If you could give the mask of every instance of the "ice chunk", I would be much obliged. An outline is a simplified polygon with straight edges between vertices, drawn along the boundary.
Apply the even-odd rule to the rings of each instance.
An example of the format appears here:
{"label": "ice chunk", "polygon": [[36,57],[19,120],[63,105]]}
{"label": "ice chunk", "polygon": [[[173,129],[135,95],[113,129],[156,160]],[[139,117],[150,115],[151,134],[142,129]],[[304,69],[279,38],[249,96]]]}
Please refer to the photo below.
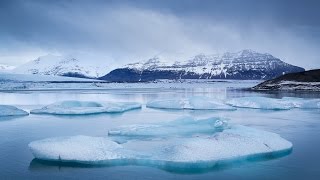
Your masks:
{"label": "ice chunk", "polygon": [[113,113],[122,112],[133,109],[141,108],[141,104],[132,102],[102,102],[80,101],[61,101],[63,102],[58,102],[44,107],[40,109],[36,109],[31,111],[31,113],[36,114],[46,114],[67,115],[80,115],[86,114],[107,113]]}
{"label": "ice chunk", "polygon": [[0,105],[0,117],[7,116],[19,116],[28,115],[29,113],[16,107],[8,105]]}
{"label": "ice chunk", "polygon": [[305,100],[300,103],[299,104],[297,107],[303,109],[319,109],[320,107],[320,100],[318,99],[314,99],[316,100]]}
{"label": "ice chunk", "polygon": [[290,151],[292,147],[292,143],[282,138],[277,134],[237,125],[223,131],[215,134],[208,138],[192,138],[182,139],[173,144],[163,145],[157,158],[165,161],[182,162],[188,162],[211,161],[215,162],[239,159],[249,157],[262,156],[268,154],[273,154],[285,151]]}
{"label": "ice chunk", "polygon": [[257,109],[276,110],[286,110],[290,109],[295,108],[295,107],[294,103],[281,99],[268,98],[264,97],[242,97],[240,98],[235,98],[227,101],[227,104],[231,105],[235,107],[250,108]]}
{"label": "ice chunk", "polygon": [[320,99],[306,99],[300,98],[288,97],[284,97],[283,100],[285,100],[285,101],[293,103],[296,108],[307,109],[319,109],[320,107]]}
{"label": "ice chunk", "polygon": [[229,128],[226,120],[219,118],[214,118],[204,119],[198,120],[191,117],[184,117],[182,118],[168,122],[156,124],[152,124],[134,125],[124,126],[114,129],[109,130],[108,135],[112,137],[119,142],[124,142],[127,140],[138,138],[143,139],[161,138],[171,136],[190,136],[200,134],[213,134],[214,132],[221,131],[226,128]]}
{"label": "ice chunk", "polygon": [[290,142],[273,133],[235,125],[221,132],[217,132],[208,137],[177,138],[177,137],[166,139],[159,141],[142,141],[136,140],[120,145],[112,141],[107,138],[99,137],[77,136],[71,137],[54,138],[31,142],[29,147],[35,158],[44,160],[64,162],[72,162],[86,164],[99,165],[103,164],[110,165],[145,165],[156,166],[162,168],[209,168],[221,163],[226,163],[241,159],[252,158],[269,157],[270,155],[285,154],[291,151],[292,145]]}
{"label": "ice chunk", "polygon": [[216,99],[212,99],[205,97],[190,97],[192,98],[182,99],[162,100],[157,100],[149,102],[148,102],[146,106],[152,108],[171,109],[182,109],[201,110],[235,110],[235,108],[228,105],[227,105],[220,100]]}
{"label": "ice chunk", "polygon": [[30,143],[29,146],[34,156],[39,159],[46,160],[64,161],[67,162],[69,161],[85,163],[91,163],[93,162],[98,163],[101,161],[130,158],[134,155],[135,158],[139,157],[138,153],[136,154],[131,154],[130,152],[123,149],[123,147],[115,142],[103,137],[95,137],[83,136],[79,135],[81,136],[63,137],[53,138],[36,141]]}

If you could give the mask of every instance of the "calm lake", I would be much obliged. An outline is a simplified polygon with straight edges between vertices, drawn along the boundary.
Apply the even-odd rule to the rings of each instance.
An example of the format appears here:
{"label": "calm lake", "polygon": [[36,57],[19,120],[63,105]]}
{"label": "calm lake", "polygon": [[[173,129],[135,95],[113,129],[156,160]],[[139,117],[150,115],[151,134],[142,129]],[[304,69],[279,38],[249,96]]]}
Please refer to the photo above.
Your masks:
{"label": "calm lake", "polygon": [[[320,109],[307,110],[297,109],[279,111],[250,109],[240,108],[236,111],[184,110],[163,110],[146,108],[145,105],[149,100],[183,98],[193,96],[204,96],[222,99],[247,96],[260,96],[278,98],[288,96],[307,98],[320,98],[320,94],[312,93],[270,93],[245,91],[237,88],[242,87],[251,87],[255,83],[248,81],[240,82],[216,82],[202,86],[201,83],[180,88],[158,87],[151,87],[123,88],[99,90],[69,90],[57,91],[53,90],[47,91],[6,91],[0,92],[0,104],[13,105],[28,111],[57,101],[68,100],[111,101],[131,101],[143,103],[143,108],[122,113],[72,116],[36,115],[30,114],[29,116],[13,118],[0,118],[0,179],[103,179],[208,179],[311,179],[318,179],[320,172],[319,166],[320,158]],[[233,163],[223,166],[198,172],[167,170],[144,166],[125,166],[87,167],[46,163],[35,160],[28,147],[31,141],[60,136],[86,135],[91,136],[107,136],[108,130],[123,125],[164,122],[173,120],[185,116],[192,116],[197,118],[220,117],[228,118],[231,123],[244,125],[276,133],[293,143],[293,152],[283,157],[273,159],[253,160],[249,162]]]}

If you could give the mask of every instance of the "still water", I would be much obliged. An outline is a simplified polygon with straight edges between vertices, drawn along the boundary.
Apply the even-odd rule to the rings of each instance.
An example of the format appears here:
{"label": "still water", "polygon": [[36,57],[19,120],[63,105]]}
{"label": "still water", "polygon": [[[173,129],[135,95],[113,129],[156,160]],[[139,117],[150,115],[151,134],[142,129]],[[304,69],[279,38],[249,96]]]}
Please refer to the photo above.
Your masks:
{"label": "still water", "polygon": [[[295,109],[284,111],[280,111],[245,109],[239,109],[235,111],[221,111],[161,110],[146,108],[144,105],[142,109],[115,114],[103,114],[80,116],[31,115],[17,118],[0,118],[0,179],[97,179],[201,179],[318,179],[320,175],[319,163],[320,159],[320,110],[309,110]],[[223,166],[199,172],[169,171],[154,167],[136,166],[83,167],[79,166],[45,163],[35,160],[28,148],[28,144],[32,141],[51,137],[80,135],[95,136],[107,136],[108,130],[122,125],[163,122],[176,119],[183,116],[192,116],[197,118],[218,117],[229,118],[231,123],[244,125],[276,133],[293,143],[293,151],[288,155],[280,158],[237,163],[233,163]],[[190,87],[184,88],[140,88],[100,90],[37,91],[12,91],[0,92],[0,104],[14,105],[28,111],[57,101],[66,100],[115,101],[134,101],[144,104],[150,100],[165,99],[194,96],[206,96],[220,99],[247,96],[259,96],[274,97],[293,96],[307,98],[319,98],[320,94],[312,93],[292,93],[288,94],[251,92],[232,88],[232,84],[226,85],[218,82],[212,87],[198,85],[194,88]],[[253,86],[248,81],[242,87]]]}

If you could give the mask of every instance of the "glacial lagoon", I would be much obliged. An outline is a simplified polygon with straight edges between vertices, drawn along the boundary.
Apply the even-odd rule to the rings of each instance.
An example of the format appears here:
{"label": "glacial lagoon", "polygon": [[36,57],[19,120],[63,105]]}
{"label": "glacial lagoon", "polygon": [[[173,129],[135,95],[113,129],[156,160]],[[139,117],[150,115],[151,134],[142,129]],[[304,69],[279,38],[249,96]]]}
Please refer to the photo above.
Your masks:
{"label": "glacial lagoon", "polygon": [[[173,88],[166,86],[157,86],[145,84],[132,88],[125,88],[118,84],[116,89],[92,90],[83,90],[79,89],[67,90],[8,91],[1,91],[0,96],[1,104],[15,106],[28,112],[35,109],[40,109],[50,104],[66,100],[96,102],[102,101],[115,102],[136,102],[142,104],[142,108],[119,113],[107,113],[84,115],[68,115],[32,114],[28,116],[6,117],[0,117],[0,155],[1,165],[0,178],[44,178],[49,177],[62,179],[69,178],[83,179],[96,178],[121,179],[215,179],[220,178],[233,179],[238,178],[242,179],[273,178],[287,178],[296,179],[307,178],[311,179],[320,175],[318,168],[320,145],[319,141],[320,131],[320,108],[313,108],[315,99],[319,99],[320,95],[316,93],[292,93],[258,92],[247,91],[240,88],[250,87],[257,83],[248,81],[240,82],[215,82],[211,84],[203,84],[180,86],[176,84]],[[35,159],[28,146],[32,142],[48,138],[88,136],[93,137],[106,137],[111,134],[116,134],[125,127],[144,125],[149,128],[160,124],[172,127],[171,122],[186,117],[193,119],[205,119],[216,118],[220,120],[227,120],[229,124],[239,125],[277,134],[292,143],[293,147],[290,151],[286,151],[272,156],[256,156],[218,163],[213,166],[195,167],[184,164],[167,167],[152,163],[112,162],[101,165],[82,164],[71,162],[54,162]],[[231,109],[210,109],[204,110],[195,108],[147,108],[146,104],[159,100],[188,99],[192,97],[206,97],[220,100],[233,105]],[[151,132],[159,138],[143,140],[137,144],[129,138],[119,144],[127,143],[138,152],[148,149],[152,150],[161,139],[164,130],[162,126]],[[191,127],[187,129],[180,134],[172,129],[168,131],[176,136],[171,141],[178,141],[182,138],[189,138],[185,133]],[[266,106],[271,107],[270,102],[265,103],[264,98],[271,99],[276,108],[263,108]],[[247,100],[256,102],[254,106],[244,107],[243,102],[247,105]],[[278,108],[278,102],[281,97],[280,107],[285,104],[285,108]],[[114,139],[119,141],[118,137],[110,136]],[[202,129],[205,134],[208,129]]]}

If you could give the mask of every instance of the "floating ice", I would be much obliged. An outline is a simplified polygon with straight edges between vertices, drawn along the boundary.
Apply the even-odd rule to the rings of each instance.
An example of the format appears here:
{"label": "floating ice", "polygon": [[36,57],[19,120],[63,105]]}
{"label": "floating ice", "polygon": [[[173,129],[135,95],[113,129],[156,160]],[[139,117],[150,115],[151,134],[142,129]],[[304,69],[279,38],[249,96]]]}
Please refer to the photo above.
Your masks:
{"label": "floating ice", "polygon": [[0,105],[0,117],[7,116],[19,116],[28,115],[29,113],[16,107],[7,105]]}
{"label": "floating ice", "polygon": [[86,114],[107,113],[112,113],[123,112],[129,110],[140,108],[141,108],[141,104],[132,102],[101,102],[81,101],[61,101],[63,102],[58,102],[44,107],[40,109],[36,109],[31,111],[31,113],[36,114],[46,114],[67,115],[80,115]]}
{"label": "floating ice", "polygon": [[163,100],[157,100],[149,102],[148,102],[146,106],[151,108],[170,109],[182,109],[201,110],[235,110],[235,108],[225,104],[220,100],[216,99],[212,99],[205,97],[190,97],[192,98],[183,99]]}
{"label": "floating ice", "polygon": [[212,134],[218,131],[222,131],[223,129],[228,128],[227,121],[220,118],[213,118],[198,120],[191,117],[184,117],[173,121],[157,124],[152,124],[134,125],[124,126],[114,129],[109,130],[108,135],[119,142],[125,142],[126,140],[138,138],[141,139],[149,139],[156,138],[156,139],[165,137],[174,136],[191,136],[201,134]]}
{"label": "floating ice", "polygon": [[284,97],[283,100],[285,100],[285,101],[293,103],[296,108],[307,109],[316,109],[320,108],[320,99],[306,99],[300,98],[288,97]]}
{"label": "floating ice", "polygon": [[242,97],[240,98],[235,98],[227,101],[227,104],[231,105],[235,107],[250,108],[257,109],[276,110],[286,110],[290,109],[295,108],[295,104],[292,102],[281,99],[268,98],[264,97]]}
{"label": "floating ice", "polygon": [[39,159],[46,160],[50,160],[63,161],[67,162],[70,161],[74,162],[91,163],[97,163],[100,161],[119,159],[123,159],[131,157],[130,151],[124,151],[122,146],[106,138],[100,137],[78,136],[74,136],[72,137],[62,137],[46,139],[29,143],[29,146],[34,156]]}
{"label": "floating ice", "polygon": [[145,165],[154,166],[162,168],[210,168],[222,163],[231,162],[235,160],[240,160],[250,158],[257,158],[281,155],[289,153],[292,148],[292,144],[278,135],[273,133],[242,126],[233,126],[221,132],[215,132],[213,135],[204,137],[199,136],[190,138],[172,138],[153,141],[144,141],[136,140],[120,145],[104,137],[97,137],[79,136],[54,138],[31,142],[29,147],[35,158],[48,161],[69,162],[94,165]]}

